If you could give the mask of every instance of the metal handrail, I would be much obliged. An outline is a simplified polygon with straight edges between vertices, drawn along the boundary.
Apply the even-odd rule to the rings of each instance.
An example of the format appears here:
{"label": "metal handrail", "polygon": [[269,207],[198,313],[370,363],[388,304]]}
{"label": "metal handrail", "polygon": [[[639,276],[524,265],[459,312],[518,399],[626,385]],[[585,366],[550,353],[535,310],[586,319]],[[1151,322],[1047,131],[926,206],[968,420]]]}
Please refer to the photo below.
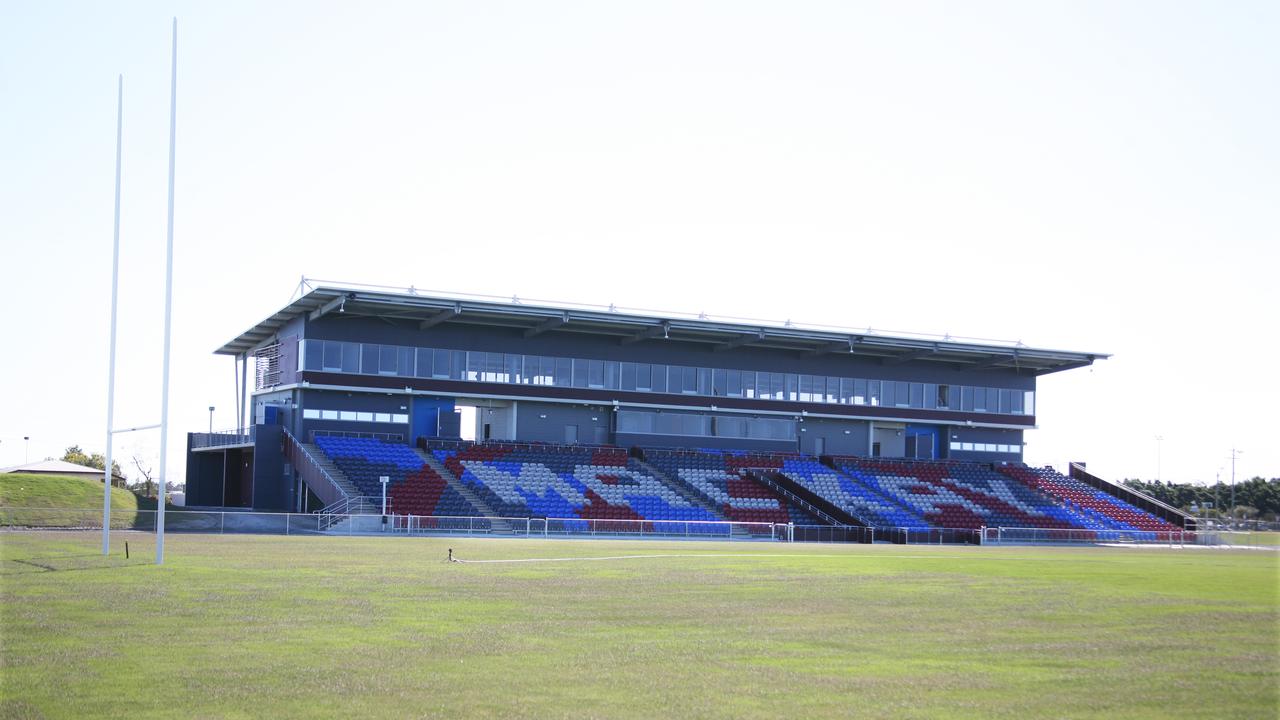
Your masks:
{"label": "metal handrail", "polygon": [[254,444],[256,437],[256,426],[250,425],[245,432],[240,429],[231,429],[205,433],[198,432],[190,433],[192,449],[201,449],[239,445]]}
{"label": "metal handrail", "polygon": [[282,427],[282,437],[284,441],[291,445],[294,451],[291,455],[300,456],[306,460],[315,471],[331,485],[339,498],[350,498],[349,494],[337,482],[304,445],[298,441],[287,429]]}

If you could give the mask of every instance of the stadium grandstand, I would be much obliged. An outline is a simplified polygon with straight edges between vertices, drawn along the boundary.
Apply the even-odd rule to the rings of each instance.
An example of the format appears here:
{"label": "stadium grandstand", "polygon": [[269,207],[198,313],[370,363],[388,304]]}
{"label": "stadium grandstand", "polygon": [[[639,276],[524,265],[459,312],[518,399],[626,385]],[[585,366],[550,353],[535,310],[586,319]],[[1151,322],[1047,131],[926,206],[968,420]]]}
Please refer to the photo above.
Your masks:
{"label": "stadium grandstand", "polygon": [[868,541],[914,531],[1012,528],[1141,534],[1195,529],[1191,517],[1072,465],[1067,474],[1023,464],[1023,432],[1035,425],[1037,377],[1087,366],[1106,355],[991,342],[621,311],[616,308],[542,304],[341,285],[319,285],[216,350],[235,358],[243,427],[221,432],[188,434],[186,488],[189,505],[310,513],[337,507],[380,514],[384,479],[388,514],[428,517],[555,518],[567,522],[609,520],[651,523],[723,521],[868,530],[848,536]]}

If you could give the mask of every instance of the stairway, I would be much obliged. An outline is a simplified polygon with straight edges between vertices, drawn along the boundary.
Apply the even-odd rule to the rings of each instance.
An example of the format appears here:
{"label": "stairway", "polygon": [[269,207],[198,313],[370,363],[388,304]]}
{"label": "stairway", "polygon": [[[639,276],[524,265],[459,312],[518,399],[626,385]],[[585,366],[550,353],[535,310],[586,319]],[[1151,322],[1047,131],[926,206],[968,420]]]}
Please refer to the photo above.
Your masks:
{"label": "stairway", "polygon": [[649,474],[686,500],[707,511],[715,517],[724,520],[724,516],[719,507],[703,495],[687,485],[682,481],[670,477],[654,466],[636,457],[629,458],[636,463],[645,473]]}
{"label": "stairway", "polygon": [[349,497],[357,497],[362,494],[346,476],[319,447],[311,443],[297,443],[314,461],[317,466],[324,470],[340,489]]}
{"label": "stairway", "polygon": [[[708,511],[715,517],[727,521],[719,506],[704,495],[677,478],[672,478],[654,466],[639,458],[630,458],[645,472],[649,474],[682,497],[693,504]],[[730,525],[730,540],[747,540],[753,536],[743,527],[737,523]]]}
{"label": "stairway", "polygon": [[414,448],[414,452],[433,470],[474,507],[486,517],[490,519],[493,534],[515,534],[515,530],[508,520],[498,518],[496,512],[482,499],[429,452],[420,448]]}

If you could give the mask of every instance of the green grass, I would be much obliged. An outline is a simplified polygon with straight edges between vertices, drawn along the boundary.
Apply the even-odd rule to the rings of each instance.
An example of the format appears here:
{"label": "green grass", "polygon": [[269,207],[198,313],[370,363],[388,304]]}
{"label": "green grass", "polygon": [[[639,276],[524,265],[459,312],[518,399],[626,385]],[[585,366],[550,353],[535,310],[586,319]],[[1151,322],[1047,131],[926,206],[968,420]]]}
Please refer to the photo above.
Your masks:
{"label": "green grass", "polygon": [[[103,482],[76,477],[12,473],[0,475],[0,523],[29,526],[52,527],[83,526],[97,524],[101,527],[103,496]],[[138,509],[155,509],[155,500],[142,500],[135,494],[125,489],[113,487],[111,493],[112,501],[112,526],[118,528],[133,527]]]}
{"label": "green grass", "polygon": [[[0,717],[248,718],[252,717],[739,718],[873,717],[878,718],[1275,718],[1280,707],[1280,623],[1277,553],[1241,550],[1094,548],[1026,548],[403,538],[168,535],[166,565],[151,565],[151,535],[123,532],[133,557],[97,555],[98,534],[62,532],[1,532]],[[447,546],[467,560],[671,554],[681,557],[509,564],[444,563]]]}

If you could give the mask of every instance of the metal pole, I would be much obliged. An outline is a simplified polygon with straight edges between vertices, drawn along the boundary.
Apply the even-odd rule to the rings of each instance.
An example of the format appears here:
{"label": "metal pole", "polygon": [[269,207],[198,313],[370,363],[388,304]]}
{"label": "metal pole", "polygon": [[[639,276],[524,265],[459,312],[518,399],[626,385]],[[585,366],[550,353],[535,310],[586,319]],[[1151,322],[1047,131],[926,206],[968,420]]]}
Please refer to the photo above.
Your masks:
{"label": "metal pole", "polygon": [[1235,521],[1236,504],[1235,493],[1235,465],[1238,455],[1243,452],[1233,448],[1231,451],[1231,460],[1232,464],[1231,479],[1231,523],[1234,527]]}
{"label": "metal pole", "polygon": [[174,231],[174,193],[175,181],[177,55],[177,21],[175,16],[173,23],[171,78],[171,99],[167,233],[166,244],[166,263],[162,389],[160,456],[157,526],[156,564],[163,564],[164,520],[167,470],[168,410],[172,300],[173,237]]}
{"label": "metal pole", "polygon": [[104,463],[104,490],[103,513],[102,554],[107,555],[110,549],[110,521],[111,511],[113,418],[114,414],[114,389],[117,329],[117,315],[121,185],[123,79],[122,73],[118,78],[117,143],[116,154],[115,199],[113,241],[109,356],[108,389],[106,429],[106,445]]}

